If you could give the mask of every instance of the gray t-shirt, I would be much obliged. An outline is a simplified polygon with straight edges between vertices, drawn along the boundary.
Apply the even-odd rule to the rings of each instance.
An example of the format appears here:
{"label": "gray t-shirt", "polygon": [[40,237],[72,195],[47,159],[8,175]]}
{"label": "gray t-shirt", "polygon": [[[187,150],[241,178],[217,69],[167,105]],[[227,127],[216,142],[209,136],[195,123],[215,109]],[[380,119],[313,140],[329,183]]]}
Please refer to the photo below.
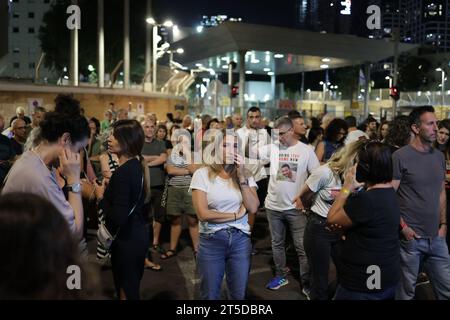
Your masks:
{"label": "gray t-shirt", "polygon": [[408,145],[396,151],[393,155],[393,180],[400,180],[400,185],[397,192],[402,217],[405,221],[419,236],[426,237],[435,237],[438,233],[440,218],[440,195],[445,177],[445,170],[446,168],[444,154],[433,148],[430,152],[421,152],[415,149],[412,146]]}
{"label": "gray t-shirt", "polygon": [[[26,151],[15,163],[11,170],[3,190],[1,194],[5,194],[13,192],[20,192],[31,193],[42,197],[51,202],[66,220],[71,231],[74,235],[76,228],[74,210],[66,199],[62,190],[59,186],[56,179],[55,172],[49,170],[39,157],[38,155],[31,151]],[[28,201],[25,197],[23,201]]]}
{"label": "gray t-shirt", "polygon": [[[164,142],[153,138],[152,142],[145,142],[142,151],[142,155],[151,156],[160,156],[161,154],[166,152],[166,147]],[[164,166],[163,164],[154,167],[150,167],[150,186],[153,187],[161,186],[165,184],[165,176]]]}

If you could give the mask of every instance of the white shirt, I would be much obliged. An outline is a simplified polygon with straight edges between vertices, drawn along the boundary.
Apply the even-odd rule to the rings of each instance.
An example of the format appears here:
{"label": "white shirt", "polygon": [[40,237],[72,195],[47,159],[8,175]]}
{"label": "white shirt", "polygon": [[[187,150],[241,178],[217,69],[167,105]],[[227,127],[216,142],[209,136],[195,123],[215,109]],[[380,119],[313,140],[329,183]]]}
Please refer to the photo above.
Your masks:
{"label": "white shirt", "polygon": [[332,172],[327,163],[312,171],[311,175],[307,178],[306,184],[312,192],[316,193],[311,210],[322,217],[327,218],[328,213],[337,196],[338,196],[342,187],[342,183],[339,177]]}
{"label": "white shirt", "polygon": [[295,197],[299,192],[301,188],[304,184],[309,174],[320,165],[316,155],[312,149],[302,142],[297,142],[295,145],[288,148],[273,144],[263,147],[260,151],[260,158],[270,160],[270,177],[267,196],[265,202],[265,207],[270,210],[277,211],[283,211],[295,209],[295,204],[292,203]]}
{"label": "white shirt", "polygon": [[369,139],[368,135],[362,131],[360,130],[357,130],[349,132],[344,142],[345,146],[346,145],[359,140],[362,139]]}
{"label": "white shirt", "polygon": [[[255,154],[250,154],[252,159],[246,159],[245,168],[251,172],[255,180],[255,181],[259,181],[267,177],[266,168],[264,167],[265,163],[256,159],[257,154],[257,150],[270,143],[270,137],[266,129],[250,129],[245,126],[236,131],[236,132],[241,140],[243,150],[245,150],[246,144],[248,141],[250,150],[255,150]],[[245,154],[244,152],[241,154]]]}
{"label": "white shirt", "polygon": [[[212,179],[209,178],[209,171],[207,167],[204,167],[197,170],[193,175],[191,183],[190,190],[199,190],[206,193],[208,205],[207,209],[225,213],[238,213],[243,201],[241,191],[233,186],[231,179],[224,179],[218,176]],[[222,229],[233,227],[237,228],[245,233],[250,234],[250,228],[248,222],[248,215],[246,214],[240,220],[223,223],[199,222],[200,233],[206,234],[213,233]],[[249,186],[257,188],[255,180],[251,177],[248,180]]]}

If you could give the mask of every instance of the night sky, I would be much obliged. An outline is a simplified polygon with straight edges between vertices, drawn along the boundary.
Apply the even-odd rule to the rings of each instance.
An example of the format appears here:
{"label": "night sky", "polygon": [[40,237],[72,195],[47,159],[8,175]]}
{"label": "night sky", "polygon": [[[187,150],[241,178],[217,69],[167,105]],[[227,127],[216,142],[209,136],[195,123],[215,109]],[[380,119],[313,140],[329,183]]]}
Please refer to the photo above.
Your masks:
{"label": "night sky", "polygon": [[177,24],[185,27],[198,25],[201,20],[202,15],[216,15],[223,14],[231,17],[242,18],[243,22],[261,24],[273,25],[289,27],[293,25],[295,17],[295,0],[226,0],[153,0],[153,8],[158,19],[171,19]]}

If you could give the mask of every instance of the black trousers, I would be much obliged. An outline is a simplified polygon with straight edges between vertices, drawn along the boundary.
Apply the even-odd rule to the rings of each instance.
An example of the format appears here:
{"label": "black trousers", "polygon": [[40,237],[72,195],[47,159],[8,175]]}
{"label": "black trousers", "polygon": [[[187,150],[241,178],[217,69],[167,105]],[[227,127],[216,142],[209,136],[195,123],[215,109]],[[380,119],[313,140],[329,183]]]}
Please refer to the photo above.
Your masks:
{"label": "black trousers", "polygon": [[265,178],[257,182],[257,186],[258,186],[257,192],[258,198],[260,203],[259,208],[263,208],[264,206],[265,196],[266,198],[268,188],[269,178]]}
{"label": "black trousers", "polygon": [[330,261],[330,256],[336,265],[338,252],[338,244],[340,237],[338,234],[326,229],[326,218],[321,217],[314,213],[310,213],[304,235],[304,246],[310,268],[310,296],[312,300],[329,300],[328,287],[328,280]]}

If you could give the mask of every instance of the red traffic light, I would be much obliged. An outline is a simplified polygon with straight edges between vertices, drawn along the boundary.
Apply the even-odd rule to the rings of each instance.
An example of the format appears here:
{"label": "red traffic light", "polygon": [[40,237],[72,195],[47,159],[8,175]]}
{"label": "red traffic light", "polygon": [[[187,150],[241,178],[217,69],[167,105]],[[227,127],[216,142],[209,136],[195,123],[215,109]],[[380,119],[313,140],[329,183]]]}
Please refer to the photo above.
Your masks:
{"label": "red traffic light", "polygon": [[397,101],[398,100],[400,99],[400,92],[396,86],[394,86],[390,88],[390,97]]}
{"label": "red traffic light", "polygon": [[231,96],[232,98],[236,97],[239,93],[239,90],[238,86],[233,86],[231,89]]}

